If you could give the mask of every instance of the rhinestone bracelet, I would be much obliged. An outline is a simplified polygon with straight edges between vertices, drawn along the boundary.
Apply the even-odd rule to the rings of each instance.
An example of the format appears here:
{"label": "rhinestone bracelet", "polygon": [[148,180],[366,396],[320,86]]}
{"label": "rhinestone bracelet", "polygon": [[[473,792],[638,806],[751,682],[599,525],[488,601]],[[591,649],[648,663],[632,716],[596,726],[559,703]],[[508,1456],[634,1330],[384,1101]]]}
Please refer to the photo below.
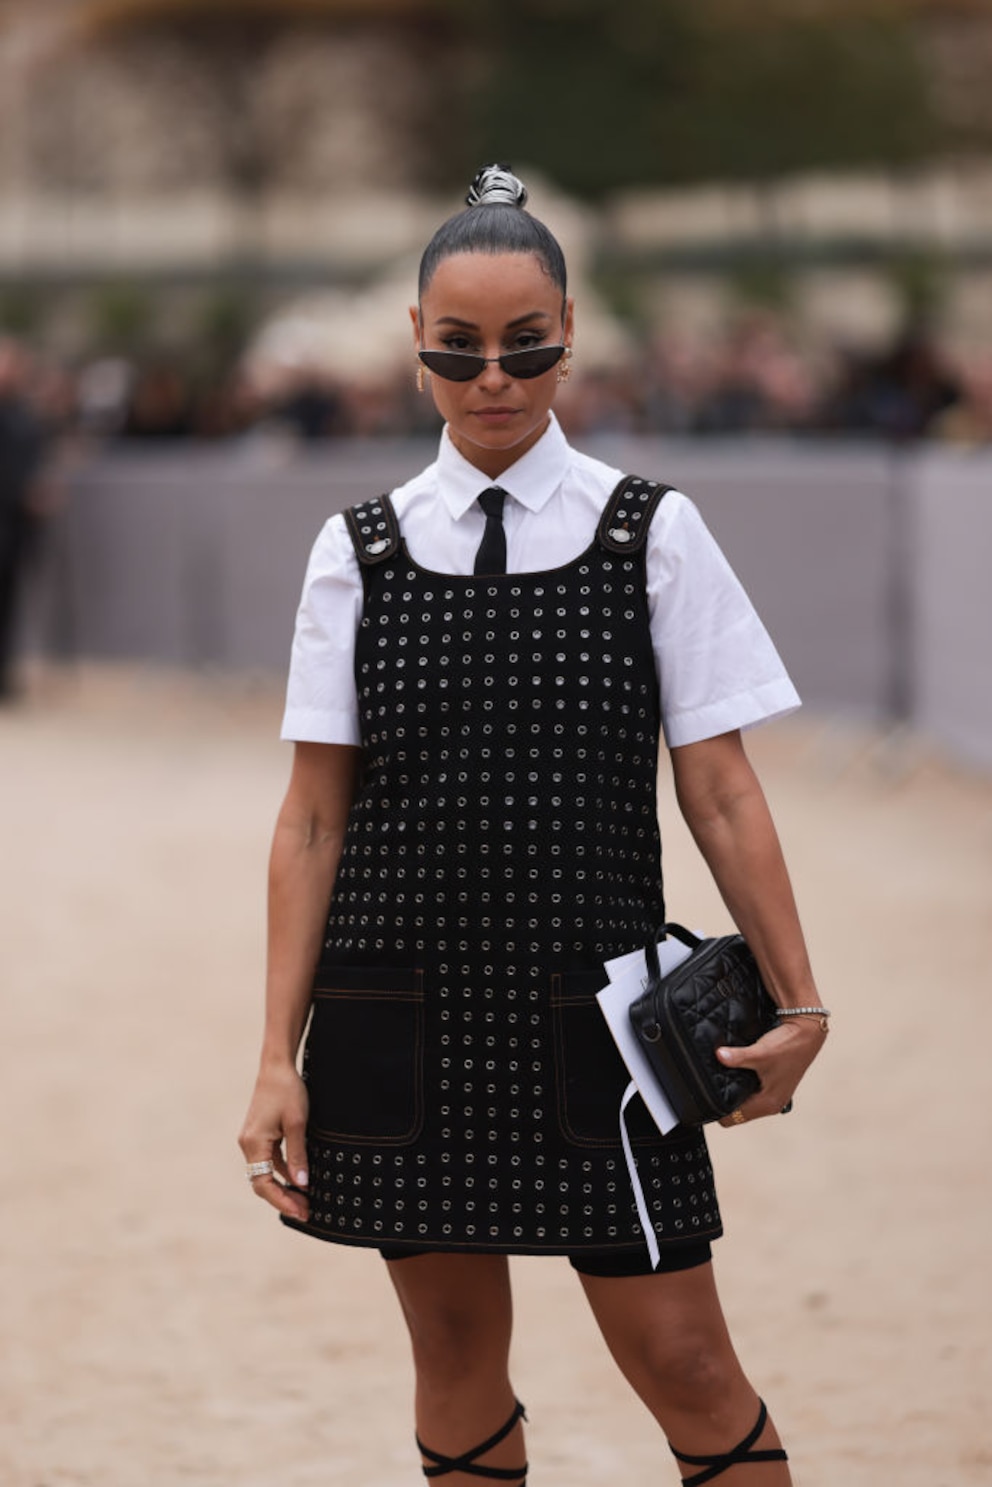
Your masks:
{"label": "rhinestone bracelet", "polygon": [[776,1010],[776,1018],[782,1018],[804,1016],[814,1016],[818,1018],[820,1027],[823,1032],[828,1032],[828,1020],[831,1014],[829,1010],[821,1006],[801,1006],[784,1008],[779,1006]]}

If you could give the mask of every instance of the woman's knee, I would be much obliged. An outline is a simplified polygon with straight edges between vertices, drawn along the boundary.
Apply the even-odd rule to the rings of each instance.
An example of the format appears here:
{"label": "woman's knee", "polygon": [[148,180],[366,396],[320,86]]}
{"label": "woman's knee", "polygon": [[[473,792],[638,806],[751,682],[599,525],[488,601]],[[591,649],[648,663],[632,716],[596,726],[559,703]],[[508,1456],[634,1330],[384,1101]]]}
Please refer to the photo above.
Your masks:
{"label": "woman's knee", "polygon": [[652,1392],[665,1400],[670,1407],[684,1413],[716,1415],[735,1394],[742,1378],[739,1363],[727,1340],[704,1330],[688,1328],[677,1335],[659,1335],[652,1331],[642,1336],[634,1347],[634,1366]]}
{"label": "woman's knee", "polygon": [[712,1275],[711,1265],[681,1272],[635,1279],[608,1279],[583,1277],[583,1285],[607,1344],[619,1366],[639,1393],[655,1407],[662,1401],[679,1412],[720,1414],[723,1399],[740,1393],[743,1377],[723,1316]]}

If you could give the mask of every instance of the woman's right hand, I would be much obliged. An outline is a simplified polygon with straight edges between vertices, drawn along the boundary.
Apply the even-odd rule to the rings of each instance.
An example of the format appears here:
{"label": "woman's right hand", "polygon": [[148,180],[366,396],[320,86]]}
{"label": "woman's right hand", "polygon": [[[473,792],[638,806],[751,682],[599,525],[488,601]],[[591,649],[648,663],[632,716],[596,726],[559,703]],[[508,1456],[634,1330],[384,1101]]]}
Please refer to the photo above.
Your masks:
{"label": "woman's right hand", "polygon": [[305,1137],[309,1096],[295,1065],[279,1065],[260,1072],[238,1142],[248,1164],[267,1161],[273,1162],[274,1173],[250,1180],[254,1192],[288,1217],[306,1222],[309,1215],[309,1203],[305,1193],[293,1190],[308,1187],[307,1157]]}
{"label": "woman's right hand", "polygon": [[290,783],[278,817],[270,856],[265,1028],[257,1083],[238,1143],[248,1164],[272,1162],[274,1173],[253,1179],[254,1192],[287,1217],[306,1221],[310,1212],[306,1191],[308,1183],[305,1135],[308,1112],[308,1095],[295,1063],[311,1004],[314,969],[321,955],[327,917],[362,755],[360,748],[342,745],[296,743]]}

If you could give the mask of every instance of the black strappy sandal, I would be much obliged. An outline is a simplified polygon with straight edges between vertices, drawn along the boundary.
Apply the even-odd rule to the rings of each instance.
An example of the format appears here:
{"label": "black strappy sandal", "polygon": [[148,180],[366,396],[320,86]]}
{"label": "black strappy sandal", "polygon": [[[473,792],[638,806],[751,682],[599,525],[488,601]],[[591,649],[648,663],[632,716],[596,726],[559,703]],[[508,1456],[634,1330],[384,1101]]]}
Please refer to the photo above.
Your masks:
{"label": "black strappy sandal", "polygon": [[756,1451],[752,1449],[764,1429],[767,1419],[767,1409],[764,1402],[760,1400],[760,1410],[757,1422],[751,1432],[735,1447],[728,1453],[709,1456],[698,1456],[685,1454],[670,1446],[673,1454],[679,1461],[691,1466],[701,1466],[703,1470],[689,1477],[683,1477],[683,1487],[701,1487],[735,1465],[748,1462],[786,1461],[788,1457],[784,1449],[779,1448]]}
{"label": "black strappy sandal", "polygon": [[505,1424],[487,1440],[457,1457],[449,1457],[428,1448],[417,1435],[416,1440],[422,1455],[429,1458],[432,1464],[423,1466],[424,1477],[432,1478],[458,1471],[474,1476],[515,1483],[522,1487],[527,1475],[528,1463],[517,1469],[492,1467],[476,1464],[476,1458],[484,1454],[508,1436],[520,1418],[526,1419],[525,1407],[517,1400],[513,1412]]}

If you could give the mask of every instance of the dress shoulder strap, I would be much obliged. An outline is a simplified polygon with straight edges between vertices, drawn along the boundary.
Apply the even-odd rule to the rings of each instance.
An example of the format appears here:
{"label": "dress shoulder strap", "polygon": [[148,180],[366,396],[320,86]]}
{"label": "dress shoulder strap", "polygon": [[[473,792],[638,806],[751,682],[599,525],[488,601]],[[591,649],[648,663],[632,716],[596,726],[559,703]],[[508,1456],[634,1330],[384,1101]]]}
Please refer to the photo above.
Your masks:
{"label": "dress shoulder strap", "polygon": [[344,513],[347,528],[352,540],[358,560],[363,569],[382,563],[395,555],[400,545],[400,531],[394,508],[388,493],[347,509]]}
{"label": "dress shoulder strap", "polygon": [[597,530],[597,540],[607,550],[614,553],[630,554],[641,550],[645,545],[651,521],[658,504],[665,494],[674,487],[636,476],[625,476],[614,489],[604,511]]}

